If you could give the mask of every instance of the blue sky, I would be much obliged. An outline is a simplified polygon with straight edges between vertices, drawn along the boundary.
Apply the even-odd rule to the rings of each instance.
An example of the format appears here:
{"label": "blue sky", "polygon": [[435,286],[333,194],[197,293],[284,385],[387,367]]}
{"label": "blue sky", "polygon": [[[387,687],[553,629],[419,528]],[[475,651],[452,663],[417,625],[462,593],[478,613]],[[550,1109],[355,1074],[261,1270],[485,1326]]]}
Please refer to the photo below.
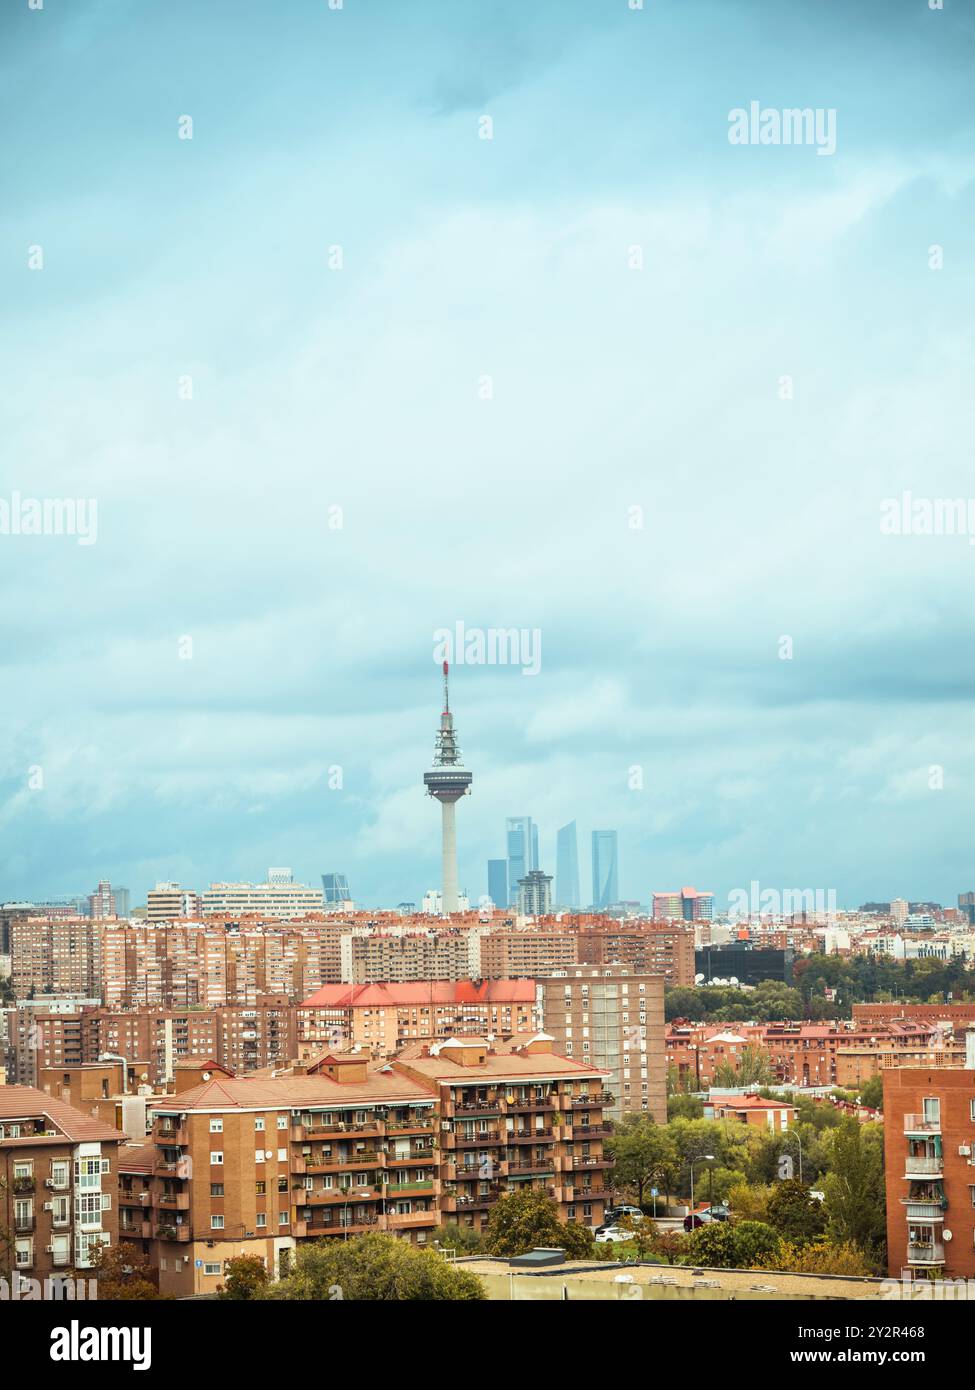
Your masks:
{"label": "blue sky", "polygon": [[[883,498],[973,496],[973,14],[956,0],[933,12],[920,0],[771,4],[760,0],[514,3],[287,0],[46,0],[40,12],[10,1],[0,18],[2,361],[2,496],[96,498],[99,539],[0,535],[0,899],[90,890],[101,876],[129,885],[137,902],[156,880],[260,879],[267,865],[290,864],[306,882],[340,869],[367,905],[417,898],[439,879],[439,810],[421,792],[440,704],[433,630],[454,625],[540,629],[541,673],[475,665],[457,671],[452,700],[474,791],[458,810],[460,881],[476,897],[510,814],[539,822],[543,866],[554,872],[556,827],[576,818],[585,895],[591,828],[620,830],[620,892],[634,899],[689,883],[725,895],[746,885],[834,888],[841,904],[894,896],[948,900],[975,884],[971,847],[974,551],[966,537],[880,534]],[[728,144],[728,112],[750,104],[836,108],[837,150]],[[28,247],[40,245],[44,270],[27,269]]]}

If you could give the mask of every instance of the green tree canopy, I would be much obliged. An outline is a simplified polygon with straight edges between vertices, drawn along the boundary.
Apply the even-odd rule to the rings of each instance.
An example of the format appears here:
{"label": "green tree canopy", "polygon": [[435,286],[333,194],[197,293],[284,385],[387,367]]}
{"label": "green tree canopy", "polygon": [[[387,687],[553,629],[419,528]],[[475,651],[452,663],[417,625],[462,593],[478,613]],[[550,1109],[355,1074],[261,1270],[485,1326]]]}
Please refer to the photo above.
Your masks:
{"label": "green tree canopy", "polygon": [[560,1222],[558,1205],[542,1192],[528,1188],[520,1192],[502,1196],[490,1212],[487,1233],[487,1246],[492,1255],[511,1256],[526,1253],[535,1247],[562,1248],[570,1260],[591,1257],[594,1244],[593,1233],[589,1228]]}
{"label": "green tree canopy", "polygon": [[306,1301],[482,1301],[486,1296],[481,1280],[461,1266],[455,1265],[436,1252],[422,1249],[386,1233],[374,1233],[346,1242],[325,1238],[299,1248],[289,1275],[275,1284],[268,1284],[259,1296],[268,1299]]}

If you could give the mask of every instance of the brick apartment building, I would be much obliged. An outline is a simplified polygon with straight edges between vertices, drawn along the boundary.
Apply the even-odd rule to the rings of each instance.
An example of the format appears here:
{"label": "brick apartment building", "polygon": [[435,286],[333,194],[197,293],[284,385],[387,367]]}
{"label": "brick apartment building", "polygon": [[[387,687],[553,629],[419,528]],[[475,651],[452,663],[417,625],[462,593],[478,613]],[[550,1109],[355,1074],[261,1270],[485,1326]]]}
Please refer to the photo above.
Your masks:
{"label": "brick apartment building", "polygon": [[151,1143],[122,1153],[121,1232],[149,1253],[159,1271],[161,1292],[214,1292],[227,1260],[242,1254],[258,1254],[272,1272],[281,1273],[298,1241],[334,1234],[339,1238],[378,1229],[424,1239],[438,1223],[435,1101],[429,1087],[398,1074],[370,1071],[364,1057],[324,1058],[311,1072],[287,1077],[239,1079],[218,1075],[155,1106]]}
{"label": "brick apartment building", "polygon": [[15,915],[9,920],[11,975],[17,999],[27,998],[33,994],[66,994],[97,995],[100,989],[102,974],[102,935],[105,923],[84,917],[48,918]]}
{"label": "brick apartment building", "polygon": [[276,1274],[286,1267],[296,1246],[303,1241],[386,1230],[419,1244],[431,1243],[444,1220],[482,1227],[499,1196],[526,1183],[542,1188],[560,1204],[562,1218],[596,1226],[603,1219],[607,1160],[601,1146],[611,1128],[602,1117],[608,1098],[599,1071],[551,1053],[551,1040],[539,1034],[528,1040],[490,1046],[482,1039],[463,1038],[409,1049],[411,1054],[391,1063],[373,1063],[361,1054],[330,1055],[288,1076],[233,1078],[215,1070],[197,1085],[155,1102],[149,1143],[124,1147],[120,1160],[120,1234],[148,1253],[159,1273],[160,1291],[183,1294],[213,1291],[224,1274],[228,1258],[257,1253]]}
{"label": "brick apartment building", "polygon": [[480,937],[480,974],[485,978],[543,977],[579,965],[625,965],[636,974],[660,975],[669,987],[694,985],[694,927],[659,923],[644,919],[622,922],[610,917],[587,915],[576,917],[538,919],[530,928],[504,926],[494,928]]}
{"label": "brick apartment building", "polygon": [[554,1051],[598,1068],[606,1075],[606,1088],[615,1098],[607,1108],[607,1117],[618,1123],[627,1112],[647,1112],[659,1123],[666,1123],[667,1109],[664,991],[665,983],[663,976],[632,974],[623,966],[579,966],[536,983],[542,1029],[553,1038]]}
{"label": "brick apartment building", "polygon": [[377,931],[368,935],[354,934],[343,936],[341,946],[341,979],[348,983],[386,982],[459,981],[477,977],[481,972],[478,968],[478,933],[470,930],[447,930],[388,934]]}
{"label": "brick apartment building", "polygon": [[884,1093],[885,1169],[887,1209],[888,1269],[897,1278],[905,1271],[912,1279],[951,1278],[975,1279],[975,1069],[975,1050],[970,1047],[968,1067],[947,1069],[895,1068],[883,1071]]}
{"label": "brick apartment building", "polygon": [[0,1230],[10,1238],[0,1240],[0,1263],[38,1281],[74,1269],[90,1269],[92,1250],[99,1243],[116,1244],[118,1219],[118,1151],[124,1136],[117,1130],[32,1087],[0,1086]]}
{"label": "brick apartment building", "polygon": [[504,1040],[519,1034],[528,1036],[538,1030],[533,980],[468,981],[464,980],[324,986],[297,1008],[298,1055],[319,1055],[324,1048],[351,1047],[362,1049],[374,1058],[391,1056],[408,1043],[443,1041],[455,1035],[489,1035]]}
{"label": "brick apartment building", "polygon": [[484,1230],[492,1207],[502,1194],[528,1186],[542,1190],[559,1204],[560,1219],[594,1227],[601,1224],[608,1196],[605,1172],[613,1165],[603,1151],[603,1141],[613,1131],[603,1112],[614,1101],[598,1068],[555,1054],[550,1037],[543,1033],[526,1042],[491,1047],[481,1038],[455,1038],[438,1049],[406,1054],[392,1064],[396,1072],[429,1086],[439,1101],[442,1197],[439,1202],[445,1219]]}

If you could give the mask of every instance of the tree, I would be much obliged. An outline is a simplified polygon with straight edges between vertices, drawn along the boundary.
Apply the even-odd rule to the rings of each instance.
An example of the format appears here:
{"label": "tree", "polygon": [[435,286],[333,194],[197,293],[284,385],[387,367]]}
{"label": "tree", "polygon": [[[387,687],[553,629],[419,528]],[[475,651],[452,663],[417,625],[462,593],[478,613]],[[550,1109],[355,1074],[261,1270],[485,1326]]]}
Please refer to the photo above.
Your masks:
{"label": "tree", "polygon": [[487,1231],[487,1246],[492,1255],[511,1256],[526,1253],[536,1247],[563,1248],[570,1259],[588,1258],[595,1242],[590,1228],[560,1223],[557,1204],[542,1192],[528,1188],[521,1192],[502,1196],[491,1211]]}
{"label": "tree", "polygon": [[643,1205],[646,1188],[651,1187],[669,1193],[674,1183],[678,1166],[676,1146],[666,1127],[658,1126],[649,1116],[641,1114],[627,1114],[623,1119],[613,1136],[606,1140],[604,1148],[614,1160],[613,1179],[616,1186],[630,1187],[635,1190],[638,1205]]}
{"label": "tree", "polygon": [[775,1073],[770,1052],[755,1045],[749,1045],[742,1049],[737,1066],[731,1061],[723,1061],[716,1067],[714,1075],[714,1084],[719,1087],[737,1087],[769,1083],[775,1080]]}
{"label": "tree", "polygon": [[257,1298],[268,1282],[268,1272],[264,1262],[259,1256],[241,1256],[227,1261],[227,1282],[219,1288],[220,1297],[225,1300],[244,1301]]}
{"label": "tree", "polygon": [[669,1096],[667,1104],[667,1110],[668,1122],[676,1118],[699,1119],[703,1117],[703,1101],[699,1096],[688,1094],[679,1093]]}
{"label": "tree", "polygon": [[862,1105],[882,1111],[883,1107],[883,1084],[882,1077],[879,1072],[864,1083],[860,1090],[860,1098]]}
{"label": "tree", "polygon": [[134,1245],[124,1243],[113,1246],[101,1243],[92,1251],[91,1263],[92,1274],[97,1281],[97,1296],[99,1301],[152,1301],[160,1298],[154,1273],[148,1256],[143,1255]]}
{"label": "tree", "polygon": [[306,1301],[473,1301],[487,1298],[482,1283],[474,1274],[449,1262],[437,1252],[424,1250],[396,1237],[377,1232],[346,1242],[324,1238],[298,1249],[290,1274],[275,1284],[269,1284],[257,1295],[264,1299]]}
{"label": "tree", "polygon": [[746,1183],[738,1184],[731,1188],[728,1194],[728,1204],[734,1216],[740,1220],[767,1221],[767,1205],[773,1189],[771,1185]]}
{"label": "tree", "polygon": [[757,1267],[759,1261],[774,1256],[781,1244],[778,1234],[768,1225],[754,1221],[743,1221],[735,1223],[711,1222],[695,1230],[687,1239],[685,1263],[709,1267],[747,1269]]}
{"label": "tree", "polygon": [[823,1235],[826,1227],[826,1218],[821,1201],[810,1196],[810,1188],[796,1179],[781,1182],[773,1188],[767,1203],[767,1221],[783,1239],[798,1244],[811,1242]]}
{"label": "tree", "polygon": [[455,1222],[448,1222],[441,1227],[438,1240],[439,1247],[446,1250],[452,1249],[468,1254],[480,1253],[484,1247],[484,1239],[481,1234],[472,1227],[461,1225]]}
{"label": "tree", "polygon": [[823,1181],[828,1235],[834,1244],[853,1243],[878,1266],[885,1264],[885,1239],[886,1233],[885,1190],[882,1159],[882,1126],[862,1125],[854,1118],[846,1117],[832,1135],[829,1154],[830,1168]]}
{"label": "tree", "polygon": [[785,1272],[838,1275],[852,1277],[860,1276],[869,1277],[875,1272],[873,1262],[857,1247],[850,1243],[834,1244],[824,1239],[815,1242],[798,1244],[784,1241],[779,1249],[760,1263],[759,1267]]}

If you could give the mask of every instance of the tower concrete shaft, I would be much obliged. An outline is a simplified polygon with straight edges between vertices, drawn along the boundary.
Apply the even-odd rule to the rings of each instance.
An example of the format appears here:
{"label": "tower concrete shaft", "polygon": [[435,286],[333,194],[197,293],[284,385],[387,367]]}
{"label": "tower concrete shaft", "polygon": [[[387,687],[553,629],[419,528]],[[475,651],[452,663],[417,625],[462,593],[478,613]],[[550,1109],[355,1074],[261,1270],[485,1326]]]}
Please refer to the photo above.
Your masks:
{"label": "tower concrete shaft", "polygon": [[458,912],[458,897],[456,847],[455,801],[443,799],[441,803],[442,809],[442,905],[444,914]]}

